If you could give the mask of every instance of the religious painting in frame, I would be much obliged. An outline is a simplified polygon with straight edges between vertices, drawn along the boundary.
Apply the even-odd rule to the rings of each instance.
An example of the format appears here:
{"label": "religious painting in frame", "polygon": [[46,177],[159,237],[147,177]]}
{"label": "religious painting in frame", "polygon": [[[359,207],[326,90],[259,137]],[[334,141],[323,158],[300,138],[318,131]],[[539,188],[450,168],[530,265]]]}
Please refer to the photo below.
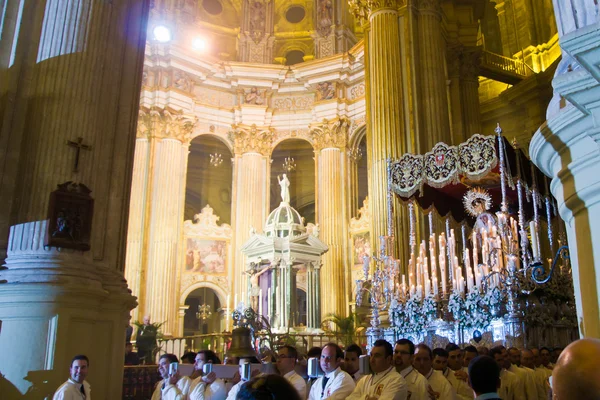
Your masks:
{"label": "religious painting in frame", "polygon": [[216,274],[225,274],[227,262],[227,242],[223,240],[215,240],[186,237],[186,244],[185,271],[187,273]]}
{"label": "religious painting in frame", "polygon": [[90,196],[91,190],[81,183],[76,183],[69,181],[58,185],[58,189],[50,194],[49,204],[47,216],[48,221],[45,242],[45,246],[86,251],[90,250],[90,242],[94,203],[94,199]]}

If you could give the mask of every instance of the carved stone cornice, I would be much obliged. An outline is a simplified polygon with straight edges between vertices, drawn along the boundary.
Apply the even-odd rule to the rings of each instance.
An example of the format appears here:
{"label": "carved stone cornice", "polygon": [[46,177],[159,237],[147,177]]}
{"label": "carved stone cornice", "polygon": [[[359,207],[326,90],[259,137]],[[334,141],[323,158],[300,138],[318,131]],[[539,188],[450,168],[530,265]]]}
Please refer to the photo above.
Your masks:
{"label": "carved stone cornice", "polygon": [[406,0],[349,0],[350,10],[360,24],[363,24],[367,22],[372,14],[380,10],[387,9],[397,9],[405,5],[406,5]]}
{"label": "carved stone cornice", "polygon": [[260,128],[253,124],[252,126],[234,125],[232,126],[233,130],[228,133],[229,140],[233,143],[234,151],[235,154],[241,154],[254,152],[266,156],[270,154],[275,134],[272,128]]}
{"label": "carved stone cornice", "polygon": [[136,137],[140,138],[167,138],[179,140],[183,143],[189,143],[192,138],[192,133],[197,121],[197,117],[184,114],[183,111],[178,111],[168,108],[150,107],[152,108],[140,107]]}
{"label": "carved stone cornice", "polygon": [[320,150],[328,148],[338,148],[342,149],[345,148],[348,140],[348,134],[351,123],[347,118],[337,118],[329,121],[325,119],[320,124],[312,126],[310,134],[315,150]]}

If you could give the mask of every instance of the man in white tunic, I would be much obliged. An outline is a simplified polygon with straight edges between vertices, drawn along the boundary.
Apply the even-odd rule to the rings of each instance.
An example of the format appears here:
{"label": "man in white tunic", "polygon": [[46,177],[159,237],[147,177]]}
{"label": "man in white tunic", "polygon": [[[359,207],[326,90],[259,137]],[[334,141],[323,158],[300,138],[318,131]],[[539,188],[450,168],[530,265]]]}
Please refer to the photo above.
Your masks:
{"label": "man in white tunic", "polygon": [[53,400],[81,400],[79,399],[91,400],[91,389],[89,383],[84,379],[87,377],[89,365],[89,359],[84,355],[78,355],[73,358],[69,369],[70,375],[69,379],[58,388],[53,397]]}
{"label": "man in white tunic", "polygon": [[429,399],[427,379],[416,370],[413,366],[413,362],[415,350],[415,346],[412,341],[405,339],[401,339],[396,342],[394,349],[394,362],[397,373],[400,373],[407,383],[408,397],[412,400],[427,400]]}
{"label": "man in white tunic", "polygon": [[[474,396],[473,392],[468,385],[467,380],[468,375],[462,367],[462,356],[460,348],[455,344],[448,344],[446,350],[442,349],[434,349],[434,369],[443,364],[448,365],[442,371],[443,375],[451,384],[455,390],[457,395],[457,398],[463,400],[472,400]],[[437,359],[440,358],[444,358],[445,355],[446,362]]]}
{"label": "man in white tunic", "polygon": [[531,373],[521,367],[521,351],[514,347],[510,347],[505,355],[505,368],[516,375],[521,382],[525,392],[526,400],[538,400],[537,389],[535,382],[535,375],[532,369]]}
{"label": "man in white tunic", "polygon": [[579,400],[600,399],[600,370],[598,361],[600,358],[600,339],[585,338],[575,341],[565,348],[558,359],[553,372],[553,399],[558,400],[562,400],[575,399]]}
{"label": "man in white tunic", "polygon": [[170,365],[173,363],[178,363],[177,357],[173,354],[163,354],[159,360],[158,371],[163,379],[158,383],[152,396],[151,400],[186,400],[189,393],[191,383],[191,379],[185,376],[181,377],[178,371],[170,374]]}
{"label": "man in white tunic", "polygon": [[301,399],[306,399],[306,383],[304,380],[295,370],[298,354],[296,348],[292,346],[287,345],[281,347],[278,352],[276,365],[279,372],[297,391]]}
{"label": "man in white tunic", "polygon": [[534,355],[532,351],[527,349],[521,350],[521,366],[527,373],[531,374],[534,380],[536,386],[537,400],[548,400],[548,391],[549,387],[546,383],[544,379],[540,379],[540,377],[536,374],[535,369],[535,359]]}
{"label": "man in white tunic", "polygon": [[225,400],[227,396],[227,392],[224,381],[218,378],[214,372],[210,372],[209,374],[204,374],[203,369],[205,364],[218,364],[220,361],[214,352],[210,350],[202,350],[196,355],[194,365],[195,373],[200,375],[192,381],[188,398],[190,400]]}
{"label": "man in white tunic", "polygon": [[356,344],[352,344],[346,348],[344,355],[344,364],[342,365],[342,369],[351,375],[351,376],[355,382],[358,382],[363,375],[359,371],[359,360],[362,353],[362,349]]}
{"label": "man in white tunic", "polygon": [[430,348],[422,343],[417,345],[413,361],[413,365],[419,373],[423,375],[427,380],[431,389],[430,394],[439,400],[456,400],[456,394],[455,390],[447,379],[443,376],[442,372],[434,370],[432,367],[432,362],[433,354]]}
{"label": "man in white tunic", "polygon": [[393,349],[390,343],[382,339],[378,339],[374,344],[371,350],[370,357],[370,367],[373,374],[364,376],[357,384],[355,389],[352,394],[348,397],[348,400],[408,400],[408,390],[406,382],[402,376],[395,369],[393,362]]}
{"label": "man in white tunic", "polygon": [[501,370],[500,372],[501,384],[498,393],[503,400],[524,400],[524,391],[520,381],[514,373],[508,371],[504,368],[505,362],[505,352],[502,351],[502,346],[496,346],[490,350],[490,357],[495,360]]}
{"label": "man in white tunic", "polygon": [[341,370],[340,366],[343,360],[343,351],[336,343],[328,343],[323,347],[320,358],[320,365],[325,375],[317,379],[312,386],[310,392],[308,400],[322,400],[326,399],[339,400],[344,400],[351,394],[355,387],[355,383],[349,374]]}

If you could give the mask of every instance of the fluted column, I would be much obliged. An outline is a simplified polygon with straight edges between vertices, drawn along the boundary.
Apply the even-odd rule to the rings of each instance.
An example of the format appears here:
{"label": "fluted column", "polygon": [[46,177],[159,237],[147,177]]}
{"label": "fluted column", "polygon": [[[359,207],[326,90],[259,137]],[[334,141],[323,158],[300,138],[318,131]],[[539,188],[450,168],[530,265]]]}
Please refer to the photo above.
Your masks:
{"label": "fluted column", "polygon": [[447,56],[446,61],[448,74],[449,86],[448,88],[449,94],[451,122],[452,123],[451,127],[452,143],[461,143],[465,141],[466,137],[464,131],[463,110],[461,93],[460,64],[461,64],[460,53],[462,50],[462,46],[454,46],[447,49]]}
{"label": "fluted column", "polygon": [[[97,399],[121,399],[125,331],[135,300],[128,291],[123,275],[129,198],[148,11],[150,0],[110,2],[98,0],[78,1],[46,0],[3,2],[0,54],[0,161],[0,255],[3,266],[0,270],[0,367],[3,382],[0,397],[5,400],[47,396],[46,390],[55,388],[64,381],[72,356],[84,353],[90,358],[93,372],[88,377]],[[64,186],[74,196],[91,189],[94,206],[89,226],[87,209],[64,203],[53,211],[66,210],[68,234],[50,227],[66,220],[57,216],[49,217],[49,198],[59,185],[70,181],[78,183]],[[55,235],[65,239],[61,248],[46,245],[46,240]],[[67,248],[82,243],[89,244],[89,250],[84,251]],[[78,164],[76,150],[67,142],[81,142]],[[16,391],[2,391],[13,385]],[[90,235],[79,234],[89,229]]]}
{"label": "fluted column", "polygon": [[415,4],[417,8],[419,63],[416,73],[420,90],[419,114],[422,119],[420,135],[425,138],[421,142],[424,147],[419,151],[424,152],[429,151],[439,140],[452,145],[452,139],[450,135],[448,105],[446,86],[446,79],[443,67],[445,63],[445,44],[442,37],[441,26],[441,13],[440,0],[416,0]]}
{"label": "fluted column", "polygon": [[461,85],[461,103],[463,107],[463,122],[465,138],[467,139],[475,133],[481,133],[481,116],[479,94],[478,90],[479,86],[479,76],[481,53],[481,49],[477,48],[463,51],[461,55],[460,73]]}
{"label": "fluted column", "polygon": [[234,258],[233,291],[241,297],[243,290],[247,290],[243,277],[246,266],[245,258],[240,249],[250,237],[251,228],[261,231],[268,215],[269,156],[273,139],[273,132],[268,129],[262,129],[255,126],[235,125],[230,135],[230,139],[234,144],[234,151],[235,155],[233,184],[234,188],[233,213],[233,224],[235,228],[234,247]]}
{"label": "fluted column", "polygon": [[[184,210],[180,197],[185,180],[187,161],[187,150],[195,119],[182,113],[166,109],[153,108],[140,111],[139,131],[147,138],[138,140],[140,158],[146,153],[147,167],[141,169],[139,177],[143,183],[133,182],[142,190],[132,193],[132,202],[142,202],[146,204],[141,212],[131,207],[129,216],[142,219],[130,220],[130,227],[143,231],[141,247],[135,240],[135,235],[128,242],[128,247],[132,252],[128,259],[132,264],[126,266],[129,275],[145,283],[144,288],[138,292],[140,305],[137,316],[150,315],[152,322],[165,323],[162,330],[166,334],[173,334],[178,331],[177,318],[177,293],[176,282],[179,251],[178,247]],[[135,258],[139,251],[142,257]]]}
{"label": "fluted column", "polygon": [[[127,237],[127,244],[124,274],[133,295],[140,299],[141,297],[141,287],[143,280],[142,269],[144,234],[144,217],[146,213],[148,201],[147,194],[148,181],[147,181],[149,169],[148,156],[150,152],[150,140],[146,137],[138,137],[136,140],[131,191]],[[132,321],[141,321],[140,308],[144,308],[140,305],[132,311]]]}
{"label": "fluted column", "polygon": [[321,305],[324,315],[335,313],[339,315],[346,315],[348,300],[346,296],[346,270],[348,266],[345,255],[346,239],[346,224],[349,218],[346,218],[346,204],[343,198],[347,191],[345,183],[347,179],[347,164],[345,150],[349,125],[349,121],[344,119],[337,119],[332,121],[324,121],[312,129],[311,134],[315,144],[315,149],[318,153],[318,171],[317,182],[318,200],[317,204],[318,212],[318,221],[320,228],[320,238],[329,248],[328,252],[323,255],[323,268]]}
{"label": "fluted column", "polygon": [[402,1],[392,0],[351,0],[352,9],[359,20],[368,19],[367,39],[365,41],[366,67],[367,135],[367,151],[369,174],[369,198],[372,222],[371,238],[373,249],[378,248],[379,236],[387,234],[388,203],[387,198],[387,157],[396,158],[407,149],[406,143],[411,143],[405,130],[405,121],[402,86],[403,64],[400,42],[404,35],[400,32],[398,7],[402,5]]}

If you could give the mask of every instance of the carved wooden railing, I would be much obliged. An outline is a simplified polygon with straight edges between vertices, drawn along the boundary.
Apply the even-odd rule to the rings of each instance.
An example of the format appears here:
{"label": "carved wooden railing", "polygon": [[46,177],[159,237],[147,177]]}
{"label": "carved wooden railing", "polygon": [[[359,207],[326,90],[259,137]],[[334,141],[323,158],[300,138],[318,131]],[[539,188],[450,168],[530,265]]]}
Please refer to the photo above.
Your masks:
{"label": "carved wooden railing", "polygon": [[122,400],[147,400],[151,399],[153,391],[157,383],[161,379],[157,371],[157,365],[145,365],[141,366],[124,366],[123,387],[123,391]]}

